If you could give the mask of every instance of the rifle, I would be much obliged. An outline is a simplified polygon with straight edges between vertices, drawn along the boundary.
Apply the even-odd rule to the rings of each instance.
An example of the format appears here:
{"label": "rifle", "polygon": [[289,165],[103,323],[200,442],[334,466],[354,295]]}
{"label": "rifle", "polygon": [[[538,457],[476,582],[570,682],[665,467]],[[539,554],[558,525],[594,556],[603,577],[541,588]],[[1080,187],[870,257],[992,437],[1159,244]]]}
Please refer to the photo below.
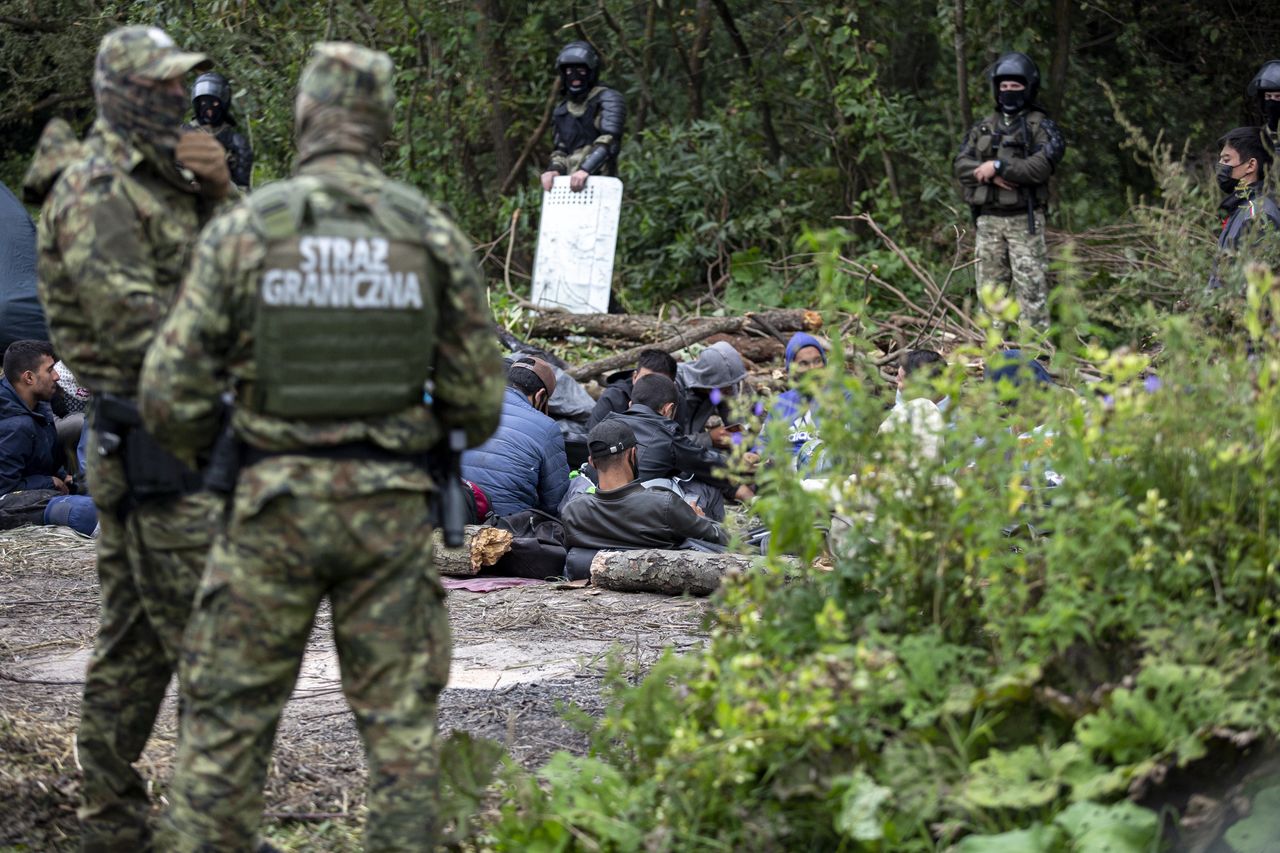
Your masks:
{"label": "rifle", "polygon": [[449,431],[445,439],[438,443],[431,453],[433,476],[441,486],[437,502],[436,511],[445,546],[451,548],[461,547],[465,541],[465,526],[468,516],[465,489],[461,474],[461,457],[467,445],[465,430],[456,428]]}

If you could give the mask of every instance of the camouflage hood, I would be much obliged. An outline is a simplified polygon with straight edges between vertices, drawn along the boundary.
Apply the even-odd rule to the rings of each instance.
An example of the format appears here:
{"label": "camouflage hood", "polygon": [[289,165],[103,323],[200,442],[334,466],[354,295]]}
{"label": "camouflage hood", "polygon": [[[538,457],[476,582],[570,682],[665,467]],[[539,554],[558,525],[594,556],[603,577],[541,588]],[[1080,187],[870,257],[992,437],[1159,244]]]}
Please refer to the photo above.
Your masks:
{"label": "camouflage hood", "polygon": [[312,58],[302,73],[295,109],[296,130],[300,164],[324,153],[351,153],[380,162],[382,145],[390,135],[395,101],[394,88],[394,66],[388,54],[349,43],[323,42],[315,45]]}
{"label": "camouflage hood", "polygon": [[54,118],[44,127],[34,157],[24,176],[22,187],[24,201],[33,205],[41,205],[61,173],[67,166],[81,158],[84,152],[83,146],[68,122],[60,118]]}
{"label": "camouflage hood", "polygon": [[165,32],[155,27],[132,26],[115,29],[103,38],[95,62],[93,86],[99,114],[106,123],[145,151],[154,146],[163,156],[170,155],[177,142],[180,127],[187,108],[187,93],[167,91],[155,84],[175,79],[194,69],[208,68],[212,63],[203,54],[182,52]]}

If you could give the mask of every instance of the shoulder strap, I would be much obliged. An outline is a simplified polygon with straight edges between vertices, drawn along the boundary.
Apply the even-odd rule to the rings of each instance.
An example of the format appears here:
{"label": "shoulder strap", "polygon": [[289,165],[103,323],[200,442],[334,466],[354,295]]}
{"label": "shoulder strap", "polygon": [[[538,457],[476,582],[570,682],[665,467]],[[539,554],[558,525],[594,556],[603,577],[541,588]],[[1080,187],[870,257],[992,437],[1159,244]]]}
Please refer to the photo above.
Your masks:
{"label": "shoulder strap", "polygon": [[256,226],[267,240],[280,240],[297,233],[302,225],[308,195],[320,188],[319,180],[305,176],[270,184],[259,189],[249,195],[249,204]]}

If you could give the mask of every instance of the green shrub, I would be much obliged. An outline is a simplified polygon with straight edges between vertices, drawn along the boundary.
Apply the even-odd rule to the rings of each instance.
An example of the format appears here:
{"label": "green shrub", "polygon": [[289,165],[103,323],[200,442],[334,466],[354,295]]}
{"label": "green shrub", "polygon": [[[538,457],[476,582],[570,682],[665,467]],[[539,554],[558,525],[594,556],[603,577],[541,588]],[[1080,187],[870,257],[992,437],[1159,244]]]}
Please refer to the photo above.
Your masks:
{"label": "green shrub", "polygon": [[[1208,788],[1222,769],[1222,742],[1273,741],[1280,729],[1276,563],[1280,552],[1280,360],[1271,337],[1262,357],[1246,358],[1243,341],[1209,336],[1184,317],[1164,320],[1158,374],[1143,356],[1084,347],[1058,358],[1065,373],[1086,354],[1106,377],[1080,396],[1062,390],[1013,392],[966,379],[955,365],[936,387],[954,400],[940,460],[917,457],[909,438],[876,434],[883,407],[859,378],[827,374],[820,409],[828,460],[840,474],[815,491],[781,465],[769,470],[757,510],[774,531],[774,549],[813,555],[830,547],[831,569],[788,578],[781,569],[726,578],[705,652],[681,658],[667,655],[638,687],[619,686],[588,761],[557,760],[535,784],[519,781],[501,821],[489,829],[506,850],[557,830],[545,849],[822,849],[920,851],[1138,851],[1158,849],[1161,808],[1186,806],[1157,782],[1180,767]],[[1256,270],[1241,325],[1269,335],[1260,307],[1276,303],[1275,278]],[[830,536],[813,522],[833,512],[852,521],[850,532]]]}

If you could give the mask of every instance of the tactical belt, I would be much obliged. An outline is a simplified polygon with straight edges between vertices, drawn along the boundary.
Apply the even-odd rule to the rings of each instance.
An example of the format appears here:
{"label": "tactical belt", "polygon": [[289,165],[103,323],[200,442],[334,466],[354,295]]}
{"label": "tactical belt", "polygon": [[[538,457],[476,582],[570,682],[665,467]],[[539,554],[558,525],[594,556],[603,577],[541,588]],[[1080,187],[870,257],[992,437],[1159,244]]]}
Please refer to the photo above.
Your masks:
{"label": "tactical belt", "polygon": [[[980,210],[977,215],[982,216],[1010,217],[1025,216],[1027,212],[1024,206],[1019,208],[1001,208],[985,210]],[[1037,212],[1041,212],[1045,209],[1043,206],[1037,205],[1035,209]]]}
{"label": "tactical belt", "polygon": [[284,456],[299,456],[337,461],[408,462],[423,468],[427,468],[427,457],[426,453],[410,454],[392,451],[370,442],[352,442],[335,445],[284,450],[266,450],[249,446],[244,448],[242,459],[246,467],[268,459]]}

